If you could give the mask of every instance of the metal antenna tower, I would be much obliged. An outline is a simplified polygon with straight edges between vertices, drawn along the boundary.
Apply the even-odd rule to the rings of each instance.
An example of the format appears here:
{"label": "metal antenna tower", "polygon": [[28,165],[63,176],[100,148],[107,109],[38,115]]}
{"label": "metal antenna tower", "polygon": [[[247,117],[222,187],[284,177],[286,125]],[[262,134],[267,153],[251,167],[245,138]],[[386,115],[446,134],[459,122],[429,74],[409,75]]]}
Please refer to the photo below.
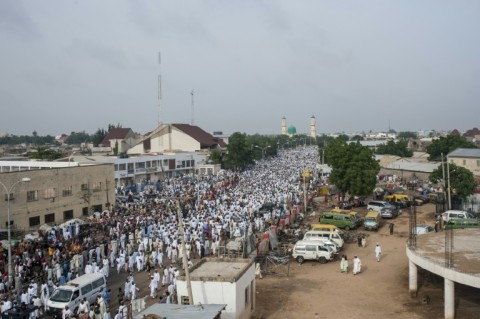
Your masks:
{"label": "metal antenna tower", "polygon": [[190,94],[191,94],[191,125],[194,125],[194,91],[193,88]]}
{"label": "metal antenna tower", "polygon": [[158,52],[158,56],[159,72],[157,81],[159,82],[157,83],[158,89],[158,97],[157,95],[158,113],[157,124],[159,127],[161,123],[162,125],[161,118],[161,110],[162,90],[162,86],[161,79],[162,81],[161,74],[161,52]]}

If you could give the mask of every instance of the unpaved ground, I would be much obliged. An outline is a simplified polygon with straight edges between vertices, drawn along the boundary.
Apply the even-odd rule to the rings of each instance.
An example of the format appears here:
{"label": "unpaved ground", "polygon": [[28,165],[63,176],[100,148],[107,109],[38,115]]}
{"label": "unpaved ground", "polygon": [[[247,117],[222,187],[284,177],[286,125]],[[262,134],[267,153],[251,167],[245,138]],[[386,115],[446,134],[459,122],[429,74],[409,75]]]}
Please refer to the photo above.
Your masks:
{"label": "unpaved ground", "polygon": [[[269,318],[392,318],[420,318],[424,319],[443,318],[443,279],[421,270],[419,272],[419,291],[416,297],[411,297],[408,290],[408,260],[405,253],[408,230],[408,215],[405,210],[398,218],[393,220],[395,226],[394,235],[389,235],[388,222],[377,232],[367,232],[367,246],[363,248],[353,244],[346,244],[342,253],[347,255],[350,265],[348,274],[340,273],[339,260],[324,265],[310,261],[300,265],[292,260],[289,276],[276,275],[268,275],[256,280],[256,310],[252,318],[258,319]],[[480,309],[479,290],[456,284],[456,318],[480,318]],[[435,208],[431,203],[417,208],[417,224],[426,223],[433,226]],[[362,261],[362,273],[354,276],[351,271],[352,259],[356,254]],[[375,261],[374,247],[377,242],[382,246],[382,258],[380,262]],[[421,302],[427,294],[431,301],[427,304]],[[357,210],[363,215],[365,208]],[[307,222],[314,222],[313,216]],[[278,268],[278,274],[285,269]]]}

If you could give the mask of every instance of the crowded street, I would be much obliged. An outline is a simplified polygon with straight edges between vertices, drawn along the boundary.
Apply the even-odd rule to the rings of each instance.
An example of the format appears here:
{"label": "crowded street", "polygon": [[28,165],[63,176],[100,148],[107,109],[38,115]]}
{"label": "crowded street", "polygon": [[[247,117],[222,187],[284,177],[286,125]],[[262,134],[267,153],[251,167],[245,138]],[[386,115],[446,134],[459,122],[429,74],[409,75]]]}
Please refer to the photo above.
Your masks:
{"label": "crowded street", "polygon": [[[279,152],[278,156],[257,162],[253,167],[241,172],[222,171],[215,176],[180,176],[162,181],[160,187],[147,188],[137,194],[131,193],[125,185],[117,185],[117,196],[128,199],[124,202],[119,201],[109,211],[99,212],[84,220],[72,221],[39,231],[33,239],[19,241],[12,249],[14,269],[14,279],[4,270],[1,290],[3,295],[2,313],[17,305],[35,305],[37,317],[53,315],[47,308],[47,300],[58,286],[84,274],[101,273],[107,278],[107,286],[86,309],[71,309],[56,316],[79,317],[89,312],[98,319],[126,317],[125,308],[134,300],[143,299],[147,306],[157,302],[176,303],[175,279],[183,273],[182,244],[183,240],[188,266],[192,266],[202,258],[208,256],[220,258],[224,252],[220,249],[231,239],[251,234],[258,243],[264,231],[279,223],[291,209],[305,204],[304,188],[309,193],[316,183],[315,173],[312,181],[306,185],[302,173],[307,170],[313,172],[318,161],[318,151],[314,146]],[[180,235],[177,216],[182,215],[184,238]],[[273,210],[259,211],[265,203],[273,204]],[[6,249],[2,248],[4,269],[7,262]],[[249,254],[256,247],[251,247]]]}

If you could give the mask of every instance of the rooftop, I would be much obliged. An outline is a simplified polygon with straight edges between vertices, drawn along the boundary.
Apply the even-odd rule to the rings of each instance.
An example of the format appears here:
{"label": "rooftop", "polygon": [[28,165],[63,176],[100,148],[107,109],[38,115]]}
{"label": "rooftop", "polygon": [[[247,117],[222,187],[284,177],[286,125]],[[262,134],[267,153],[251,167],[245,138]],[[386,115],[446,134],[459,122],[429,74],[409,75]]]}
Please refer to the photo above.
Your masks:
{"label": "rooftop", "polygon": [[212,319],[217,318],[218,314],[224,309],[225,309],[226,305],[220,304],[187,305],[167,304],[162,304],[158,303],[149,307],[134,317],[134,319],[141,319],[145,316],[152,315],[156,315],[161,318],[176,319],[192,318],[190,319]]}
{"label": "rooftop", "polygon": [[480,158],[480,149],[471,148],[473,149],[471,149],[459,148],[451,152],[446,156],[451,157],[465,157]]}
{"label": "rooftop", "polygon": [[[480,229],[471,228],[473,229],[460,229],[454,230],[453,257],[455,271],[467,274],[471,274],[480,277],[480,250],[477,248],[480,247]],[[432,232],[424,235],[418,236],[416,240],[417,246],[414,253],[419,254],[437,264],[441,265],[445,265],[445,232],[440,232],[436,233]]]}
{"label": "rooftop", "polygon": [[[223,281],[236,282],[246,271],[254,261],[253,259],[229,258],[216,259],[212,258],[205,258],[190,270],[190,279],[194,281]],[[182,281],[186,278],[182,276],[178,279]]]}

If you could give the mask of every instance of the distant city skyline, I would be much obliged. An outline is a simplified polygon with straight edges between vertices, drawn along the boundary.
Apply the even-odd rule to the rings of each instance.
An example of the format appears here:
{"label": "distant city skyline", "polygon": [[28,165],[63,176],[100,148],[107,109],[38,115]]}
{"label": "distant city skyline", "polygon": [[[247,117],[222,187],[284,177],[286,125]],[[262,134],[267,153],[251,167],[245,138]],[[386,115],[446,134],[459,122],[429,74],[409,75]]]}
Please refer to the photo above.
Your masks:
{"label": "distant city skyline", "polygon": [[180,0],[172,1],[86,0],[35,1],[2,0],[0,6],[0,41],[4,44],[0,53],[0,105],[4,112],[0,118],[0,131],[25,136],[35,131],[41,136],[84,131],[90,134],[110,124],[120,124],[142,134],[152,130],[160,123],[194,123],[209,132],[220,131],[229,134],[238,131],[250,134],[279,134],[281,118],[285,116],[298,132],[308,134],[310,115],[317,118],[317,133],[387,131],[389,126],[398,131],[470,129],[479,125],[480,49],[475,30],[480,30],[480,1],[466,0],[460,3],[449,1],[376,1],[346,2],[319,0],[207,1]]}

